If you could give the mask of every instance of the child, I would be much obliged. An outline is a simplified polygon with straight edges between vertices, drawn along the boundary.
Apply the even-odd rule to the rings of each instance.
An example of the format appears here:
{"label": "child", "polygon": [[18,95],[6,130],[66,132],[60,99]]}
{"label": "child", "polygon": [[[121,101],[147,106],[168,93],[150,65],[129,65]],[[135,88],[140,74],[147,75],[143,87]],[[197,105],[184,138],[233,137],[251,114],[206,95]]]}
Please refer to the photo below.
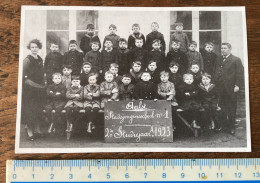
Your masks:
{"label": "child", "polygon": [[159,83],[157,88],[158,94],[161,99],[168,100],[174,100],[175,92],[175,88],[173,83],[169,81],[169,73],[165,71],[162,71],[160,74],[160,76],[161,82]]}
{"label": "child", "polygon": [[173,83],[175,87],[176,88],[180,87],[179,86],[182,82],[182,77],[179,71],[179,64],[176,62],[172,61],[169,65],[170,74],[169,75],[169,81]]}
{"label": "child", "polygon": [[129,53],[129,58],[128,56],[129,62],[129,64],[133,64],[131,63],[138,60],[142,63],[142,67],[143,69],[146,68],[148,60],[150,60],[150,56],[148,51],[146,49],[142,48],[143,44],[143,39],[139,38],[138,37],[135,41],[136,48],[132,49]]}
{"label": "child", "polygon": [[80,43],[80,49],[83,51],[84,55],[85,56],[87,52],[92,51],[90,50],[94,50],[90,47],[92,47],[91,42],[95,42],[97,43],[99,48],[98,47],[98,51],[101,47],[101,43],[99,38],[98,35],[95,35],[95,29],[93,24],[88,24],[86,28],[86,32],[85,36],[82,37]]}
{"label": "child", "polygon": [[153,48],[151,52],[150,53],[150,59],[151,59],[157,62],[158,69],[161,71],[165,69],[166,64],[165,63],[165,54],[166,53],[162,52],[161,47],[161,41],[159,39],[155,39],[152,44],[152,48]]}
{"label": "child", "polygon": [[141,38],[143,41],[143,46],[142,46],[144,49],[145,42],[145,38],[143,34],[141,33],[140,32],[140,25],[136,23],[132,25],[132,30],[133,32],[130,36],[129,34],[128,43],[128,49],[132,49],[136,47],[135,43],[135,39],[137,38]]}
{"label": "child", "polygon": [[51,124],[50,125],[48,132],[49,133],[55,132],[55,130],[57,127],[57,122],[60,122],[61,120],[61,112],[66,103],[65,100],[66,91],[66,87],[63,85],[61,81],[62,81],[61,77],[62,77],[60,73],[54,73],[52,76],[52,78],[53,84],[49,85],[47,88],[47,104],[45,107],[45,112],[47,117]]}
{"label": "child", "polygon": [[194,80],[194,84],[198,85],[201,81],[201,72],[198,64],[196,63],[192,63],[190,67],[190,69],[189,74],[190,72],[193,76]]}
{"label": "child", "polygon": [[151,60],[148,62],[148,66],[146,70],[147,71],[149,72],[151,77],[151,81],[156,85],[160,82],[160,72],[157,68],[157,62],[153,60]]}
{"label": "child", "polygon": [[112,42],[114,50],[115,49],[117,49],[119,45],[119,40],[120,38],[117,34],[116,36],[117,28],[114,24],[112,24],[109,26],[109,30],[110,34],[106,36],[105,36],[103,45],[105,45],[105,41],[108,39],[110,39]]}
{"label": "child", "polygon": [[172,49],[167,53],[166,60],[166,65],[169,66],[169,64],[173,61],[179,64],[179,73],[182,74],[186,73],[188,69],[188,62],[186,54],[184,52],[180,51],[180,42],[176,40],[172,40],[171,45]]}
{"label": "child", "polygon": [[151,30],[153,31],[146,36],[146,48],[149,52],[150,51],[153,49],[152,46],[153,40],[158,39],[162,42],[161,43],[162,47],[161,48],[162,52],[165,52],[165,47],[166,49],[164,37],[162,33],[158,32],[159,26],[160,25],[156,22],[153,22],[151,25]]}
{"label": "child", "polygon": [[67,90],[71,85],[71,77],[72,69],[70,65],[63,65],[62,72],[63,73],[62,78],[62,83],[66,88]]}
{"label": "child", "polygon": [[106,38],[104,42],[104,46],[105,46],[103,50],[101,52],[101,65],[102,73],[104,73],[109,70],[110,64],[114,63],[118,63],[118,54],[117,50],[113,48],[113,44],[111,39],[110,38]]}
{"label": "child", "polygon": [[214,44],[210,42],[209,42],[205,43],[205,45],[204,50],[201,51],[202,59],[203,57],[204,67],[204,72],[206,72],[210,74],[211,76],[214,73],[216,61],[217,59],[217,55],[213,52]]}
{"label": "child", "polygon": [[206,124],[209,128],[210,129],[214,129],[216,126],[216,130],[220,128],[218,118],[218,114],[217,114],[220,109],[218,106],[218,93],[217,89],[214,84],[211,83],[211,75],[207,73],[203,73],[205,74],[202,74],[202,79],[200,84],[199,85],[199,96],[201,103],[202,107],[205,109],[204,116],[205,120],[206,118]]}
{"label": "child", "polygon": [[141,71],[141,62],[139,61],[134,61],[132,64],[131,69],[129,75],[130,73],[132,83],[135,84],[139,82],[140,81],[142,72]]}
{"label": "child", "polygon": [[68,121],[67,122],[67,127],[66,132],[71,132],[73,127],[81,117],[79,114],[80,110],[83,109],[83,105],[82,101],[83,97],[83,87],[80,86],[80,81],[79,76],[72,76],[72,78],[71,87],[67,90],[66,94],[66,98],[69,100],[65,106],[65,108],[67,116]]}
{"label": "child", "polygon": [[141,77],[141,81],[140,81],[135,85],[134,92],[134,99],[139,100],[156,100],[157,98],[157,90],[156,85],[152,82],[150,81],[151,77],[150,73],[145,71],[145,72],[142,73]]}
{"label": "child", "polygon": [[112,80],[114,79],[113,74],[109,71],[108,70],[105,74],[105,81],[100,84],[100,88],[101,104],[101,108],[103,111],[106,102],[113,100],[117,100],[119,95],[118,86],[116,82]]}
{"label": "child", "polygon": [[[85,111],[89,121],[89,123],[87,126],[87,132],[89,133],[93,132],[90,130],[94,129],[95,119],[97,115],[100,108],[100,103],[99,99],[100,95],[100,89],[98,84],[97,83],[97,75],[93,73],[92,72],[88,78],[88,80],[89,84],[84,87],[84,100],[85,98],[84,105]],[[91,112],[92,111],[94,112]]]}
{"label": "child", "polygon": [[197,63],[201,70],[202,71],[204,70],[204,66],[203,59],[201,55],[197,50],[196,52],[197,44],[195,41],[191,41],[193,42],[189,43],[189,50],[186,54],[188,60],[189,66],[190,68],[192,62],[193,63]]}
{"label": "child", "polygon": [[46,55],[44,64],[44,68],[46,75],[47,83],[48,85],[52,83],[52,77],[53,73],[57,72],[61,72],[62,68],[62,56],[60,52],[59,51],[59,45],[57,43],[53,42],[51,43],[50,44],[50,48],[51,52]]}
{"label": "child", "polygon": [[131,76],[129,74],[125,74],[124,76],[123,74],[122,80],[122,84],[119,85],[119,99],[125,101],[129,101],[133,100],[134,85],[131,82]]}
{"label": "child", "polygon": [[120,38],[119,42],[118,55],[119,72],[120,76],[121,75],[128,73],[130,69],[128,61],[128,57],[129,49],[127,47],[127,42],[124,38]]}
{"label": "child", "polygon": [[82,68],[82,73],[80,73],[80,85],[84,87],[88,84],[88,77],[89,77],[91,73],[93,73],[92,67],[91,63],[88,62],[84,62]]}
{"label": "child", "polygon": [[113,81],[115,81],[119,86],[120,82],[121,84],[122,76],[118,75],[118,72],[119,68],[118,64],[114,63],[113,62],[110,66],[109,70],[113,75],[113,79],[114,77]]}
{"label": "child", "polygon": [[80,73],[83,61],[83,53],[79,52],[77,49],[77,42],[74,40],[70,40],[69,45],[69,51],[65,52],[64,56],[63,57],[63,64],[67,65],[71,65],[72,69],[72,75],[79,75]]}
{"label": "child", "polygon": [[98,42],[91,42],[90,45],[91,43],[91,48],[92,50],[86,53],[84,59],[85,62],[87,62],[91,63],[93,71],[98,72],[98,73],[101,72],[102,68],[101,70],[101,53],[99,51],[100,46],[99,48],[100,43]]}
{"label": "child", "polygon": [[[180,51],[184,52],[185,54],[188,50],[188,48],[189,40],[187,34],[183,32],[183,23],[175,23],[175,27],[176,31],[170,36],[170,45],[171,45],[173,40],[175,40],[179,42],[180,42]],[[170,49],[171,51],[171,48]]]}

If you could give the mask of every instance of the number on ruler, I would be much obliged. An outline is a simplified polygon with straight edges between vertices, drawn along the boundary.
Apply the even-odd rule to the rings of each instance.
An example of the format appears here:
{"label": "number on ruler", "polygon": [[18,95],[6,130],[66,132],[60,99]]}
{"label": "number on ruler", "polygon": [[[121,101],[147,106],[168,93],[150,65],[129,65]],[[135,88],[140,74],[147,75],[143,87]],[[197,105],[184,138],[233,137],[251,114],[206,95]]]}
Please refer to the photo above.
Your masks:
{"label": "number on ruler", "polygon": [[33,173],[32,176],[33,180],[35,176]]}
{"label": "number on ruler", "polygon": [[162,178],[166,178],[166,173],[163,173],[162,176]]}
{"label": "number on ruler", "polygon": [[17,177],[17,175],[15,174],[13,174],[13,179],[16,179]]}
{"label": "number on ruler", "polygon": [[91,174],[90,175],[89,173],[88,178],[91,179]]}
{"label": "number on ruler", "polygon": [[205,176],[205,173],[199,173],[198,176],[200,178],[205,178],[206,174]]}
{"label": "number on ruler", "polygon": [[260,176],[260,172],[254,172],[253,174],[254,178],[259,178]]}
{"label": "number on ruler", "polygon": [[50,174],[50,179],[54,179],[54,174]]}
{"label": "number on ruler", "polygon": [[125,175],[126,180],[127,179],[129,178],[129,174],[127,172]]}
{"label": "number on ruler", "polygon": [[235,178],[242,178],[242,173],[240,172],[236,173],[235,174]]}
{"label": "number on ruler", "polygon": [[107,173],[107,179],[110,179],[110,173]]}
{"label": "number on ruler", "polygon": [[223,178],[223,173],[216,173],[218,179],[219,178]]}
{"label": "number on ruler", "polygon": [[144,178],[147,178],[148,173],[145,172],[144,174]]}
{"label": "number on ruler", "polygon": [[71,172],[69,175],[69,179],[73,179],[73,174]]}
{"label": "number on ruler", "polygon": [[185,178],[185,173],[181,173],[181,178]]}

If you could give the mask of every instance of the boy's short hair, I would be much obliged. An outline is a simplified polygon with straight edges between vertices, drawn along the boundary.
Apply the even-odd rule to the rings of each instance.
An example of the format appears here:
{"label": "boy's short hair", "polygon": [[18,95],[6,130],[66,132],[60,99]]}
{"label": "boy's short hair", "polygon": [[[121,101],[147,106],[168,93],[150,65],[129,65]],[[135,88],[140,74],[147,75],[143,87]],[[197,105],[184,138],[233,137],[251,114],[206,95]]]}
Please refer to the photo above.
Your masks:
{"label": "boy's short hair", "polygon": [[163,71],[161,72],[160,73],[160,77],[164,75],[165,76],[169,77],[169,72]]}
{"label": "boy's short hair", "polygon": [[138,38],[135,38],[135,42],[138,40],[142,40],[142,41],[144,40],[140,37],[136,37]]}
{"label": "boy's short hair", "polygon": [[95,76],[97,80],[98,74],[96,73],[90,73],[88,77],[88,79],[93,76]]}
{"label": "boy's short hair", "polygon": [[233,48],[232,47],[230,43],[223,43],[220,45],[224,45],[228,46],[229,49]]}
{"label": "boy's short hair", "polygon": [[98,45],[99,47],[99,42],[95,41],[91,41],[93,42],[90,42],[90,46],[92,46],[94,43],[94,45]]}
{"label": "boy's short hair", "polygon": [[171,42],[172,45],[174,43],[179,44],[180,42],[180,41],[176,39],[173,39]]}
{"label": "boy's short hair", "polygon": [[122,80],[124,78],[128,78],[132,79],[131,75],[129,74],[125,74],[122,76]]}
{"label": "boy's short hair", "polygon": [[109,25],[109,30],[110,28],[117,29],[116,25],[112,24]]}
{"label": "boy's short hair", "polygon": [[39,49],[42,49],[42,42],[41,44],[40,40],[36,39],[34,39],[30,41],[27,46],[27,49],[30,49],[31,44],[33,43],[37,45]]}
{"label": "boy's short hair", "polygon": [[59,46],[59,44],[55,41],[51,41],[50,43],[50,47],[52,44]]}
{"label": "boy's short hair", "polygon": [[204,45],[205,48],[207,45],[212,45],[210,46],[214,47],[214,44],[211,42],[206,42]]}
{"label": "boy's short hair", "polygon": [[105,77],[106,76],[109,74],[113,75],[111,71],[106,71],[105,73]]}
{"label": "boy's short hair", "polygon": [[140,30],[140,25],[138,23],[134,23],[132,26],[132,30],[134,26],[135,27],[139,27]]}
{"label": "boy's short hair", "polygon": [[107,37],[104,41],[104,42],[109,41],[113,44],[113,42],[111,38]]}
{"label": "boy's short hair", "polygon": [[125,38],[121,38],[120,37],[119,42],[123,42],[127,43],[127,40]]}
{"label": "boy's short hair", "polygon": [[143,64],[139,61],[135,61],[133,62],[132,63],[132,67],[135,63],[136,64],[141,66]]}
{"label": "boy's short hair", "polygon": [[74,80],[80,80],[80,77],[78,75],[74,75],[71,77],[71,81]]}
{"label": "boy's short hair", "polygon": [[184,80],[188,77],[192,77],[193,79],[193,75],[189,73],[187,73],[183,75],[183,80]]}
{"label": "boy's short hair", "polygon": [[152,44],[156,43],[161,44],[161,41],[158,39],[154,39],[152,43]]}
{"label": "boy's short hair", "polygon": [[197,42],[195,41],[191,41],[188,45],[188,46],[193,45],[197,46]]}
{"label": "boy's short hair", "polygon": [[54,76],[60,76],[61,78],[62,74],[58,72],[57,72],[52,74],[52,78],[54,78]]}
{"label": "boy's short hair", "polygon": [[201,76],[202,79],[203,76],[209,78],[211,81],[212,77],[210,74],[209,74],[205,72],[205,74],[204,72]]}
{"label": "boy's short hair", "polygon": [[76,40],[70,40],[69,43],[69,45],[74,44],[76,44],[77,46],[77,44]]}
{"label": "boy's short hair", "polygon": [[82,66],[87,65],[89,65],[91,68],[92,64],[90,62],[84,61],[86,62],[83,62]]}
{"label": "boy's short hair", "polygon": [[86,29],[95,29],[94,26],[94,24],[87,24]]}
{"label": "boy's short hair", "polygon": [[152,22],[151,25],[154,24],[156,24],[159,28],[159,24],[156,22]]}
{"label": "boy's short hair", "polygon": [[110,66],[110,68],[115,67],[115,68],[119,68],[119,65],[116,63],[111,63]]}
{"label": "boy's short hair", "polygon": [[183,23],[181,22],[176,22],[175,25],[175,27],[179,26],[183,26]]}
{"label": "boy's short hair", "polygon": [[149,60],[148,63],[149,66],[151,63],[156,63],[157,66],[157,62],[154,60]]}
{"label": "boy's short hair", "polygon": [[143,71],[141,74],[141,78],[142,76],[142,75],[146,73],[150,75],[151,76],[150,72],[146,71]]}
{"label": "boy's short hair", "polygon": [[72,69],[72,66],[70,65],[63,65],[62,67],[62,71],[64,68],[71,69]]}
{"label": "boy's short hair", "polygon": [[177,62],[173,61],[171,63],[170,61],[169,67],[177,66],[179,69],[180,66]]}
{"label": "boy's short hair", "polygon": [[193,62],[190,63],[190,69],[193,65],[197,65],[200,69],[200,67],[198,63],[193,61]]}

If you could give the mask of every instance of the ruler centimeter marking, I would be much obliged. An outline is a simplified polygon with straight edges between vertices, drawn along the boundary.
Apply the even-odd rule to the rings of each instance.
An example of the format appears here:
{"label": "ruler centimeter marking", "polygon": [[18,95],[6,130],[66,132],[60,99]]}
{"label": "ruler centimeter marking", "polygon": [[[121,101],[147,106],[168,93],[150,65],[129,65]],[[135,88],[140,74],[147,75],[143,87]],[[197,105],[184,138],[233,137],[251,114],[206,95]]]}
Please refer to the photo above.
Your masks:
{"label": "ruler centimeter marking", "polygon": [[179,181],[183,182],[206,181],[223,181],[237,181],[241,182],[246,181],[260,182],[260,158],[256,158],[252,159],[115,159],[93,160],[7,160],[6,177],[6,183],[37,182],[109,182],[140,182],[147,181],[156,183],[157,182],[170,182]]}

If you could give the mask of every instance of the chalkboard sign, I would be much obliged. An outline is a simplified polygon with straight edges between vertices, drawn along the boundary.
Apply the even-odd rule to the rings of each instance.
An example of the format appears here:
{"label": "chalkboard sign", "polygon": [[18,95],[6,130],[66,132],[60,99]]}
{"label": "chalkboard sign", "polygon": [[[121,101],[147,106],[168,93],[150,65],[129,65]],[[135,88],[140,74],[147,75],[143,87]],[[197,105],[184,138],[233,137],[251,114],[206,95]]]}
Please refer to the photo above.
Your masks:
{"label": "chalkboard sign", "polygon": [[170,101],[150,101],[146,100],[142,101],[137,100],[135,101],[126,101],[110,102],[106,103],[105,108],[104,114],[105,122],[105,142],[130,143],[141,143],[146,142],[155,143],[172,142],[173,140],[172,120],[171,103]]}

